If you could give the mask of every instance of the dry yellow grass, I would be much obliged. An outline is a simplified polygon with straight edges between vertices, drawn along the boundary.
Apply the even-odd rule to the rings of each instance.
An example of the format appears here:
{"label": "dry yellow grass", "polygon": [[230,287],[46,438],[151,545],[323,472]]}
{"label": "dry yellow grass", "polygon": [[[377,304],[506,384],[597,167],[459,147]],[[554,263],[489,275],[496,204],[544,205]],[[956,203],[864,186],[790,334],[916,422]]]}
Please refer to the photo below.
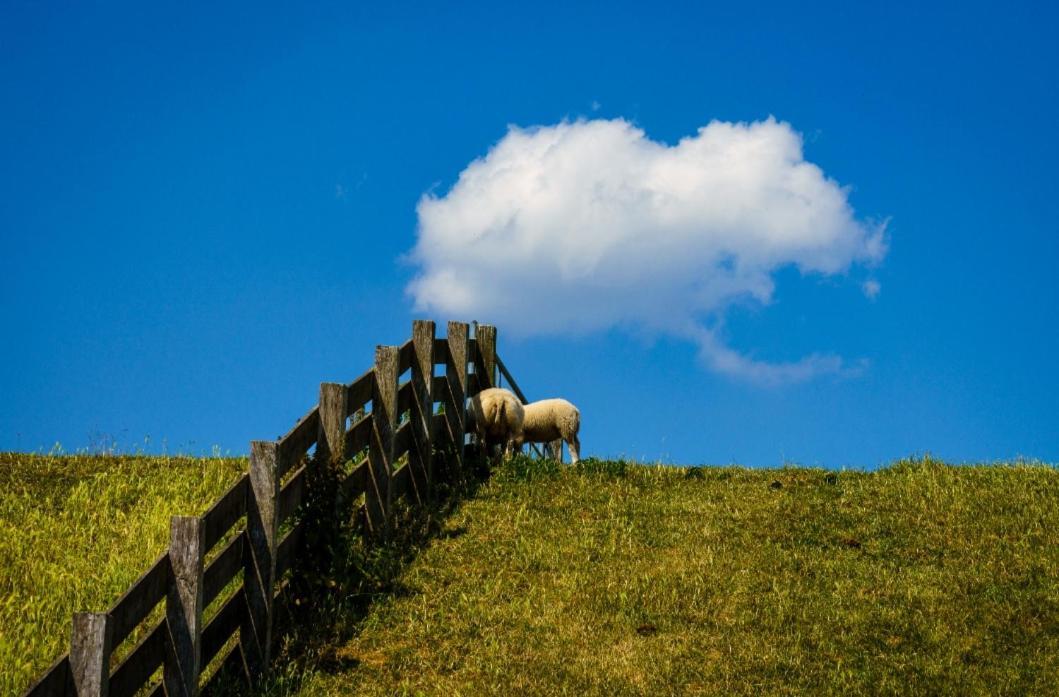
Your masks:
{"label": "dry yellow grass", "polygon": [[0,667],[0,695],[18,695],[68,647],[70,620],[74,612],[106,610],[168,545],[170,515],[200,513],[247,469],[245,460],[204,458],[119,457],[87,455],[51,456],[0,453]]}

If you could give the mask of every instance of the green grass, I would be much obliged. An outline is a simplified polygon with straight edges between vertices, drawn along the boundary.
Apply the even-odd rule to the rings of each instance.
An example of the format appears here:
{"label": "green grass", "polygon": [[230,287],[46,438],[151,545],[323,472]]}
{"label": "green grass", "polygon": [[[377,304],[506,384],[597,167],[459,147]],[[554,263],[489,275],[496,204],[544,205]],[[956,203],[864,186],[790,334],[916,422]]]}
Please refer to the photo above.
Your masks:
{"label": "green grass", "polygon": [[115,456],[52,456],[0,453],[0,682],[0,695],[18,695],[67,648],[73,612],[106,610],[168,545],[170,515],[200,513],[246,470],[246,460]]}
{"label": "green grass", "polygon": [[[1059,694],[1059,469],[1042,465],[948,466],[930,459],[902,462],[878,472],[830,472],[809,469],[671,468],[592,460],[575,469],[521,458],[502,466],[475,492],[438,516],[409,517],[404,533],[391,548],[365,549],[354,536],[310,596],[287,595],[302,623],[285,640],[266,692],[271,695],[684,694]],[[66,648],[71,613],[108,607],[167,545],[169,515],[200,512],[246,469],[242,460],[1,454],[0,464],[0,694],[18,694]]]}
{"label": "green grass", "polygon": [[289,643],[266,693],[277,695],[385,695],[946,694],[1059,694],[1059,470],[1044,465],[948,466],[929,459],[903,462],[876,472],[829,472],[810,469],[750,470],[738,468],[677,469],[595,461],[565,469],[521,459],[500,468],[478,492],[447,517],[423,549],[406,547],[366,607],[364,587],[310,600],[318,606],[310,630]]}

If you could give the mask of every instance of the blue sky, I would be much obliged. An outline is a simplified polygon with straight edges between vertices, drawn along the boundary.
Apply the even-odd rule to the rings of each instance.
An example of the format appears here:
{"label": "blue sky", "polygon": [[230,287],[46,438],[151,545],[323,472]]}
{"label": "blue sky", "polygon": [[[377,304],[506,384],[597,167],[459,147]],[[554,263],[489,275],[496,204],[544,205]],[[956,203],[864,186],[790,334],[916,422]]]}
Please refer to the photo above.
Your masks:
{"label": "blue sky", "polygon": [[[0,12],[0,450],[81,449],[108,439],[127,449],[246,453],[248,440],[276,437],[315,402],[319,381],[349,381],[369,366],[376,343],[401,343],[416,315],[408,286],[424,269],[414,255],[424,194],[445,201],[461,173],[508,137],[510,129],[602,122],[625,123],[662,148],[672,148],[712,121],[753,124],[773,117],[802,138],[802,156],[842,190],[860,226],[886,221],[886,254],[871,262],[852,260],[836,273],[803,273],[789,262],[766,270],[775,288],[766,302],[738,299],[708,309],[726,348],[760,364],[791,364],[818,353],[857,367],[769,385],[716,368],[687,334],[620,315],[589,332],[571,333],[569,326],[533,329],[511,312],[467,318],[499,325],[501,354],[532,398],[563,394],[582,407],[584,453],[680,463],[800,464],[869,467],[924,451],[958,462],[1028,457],[1059,461],[1058,200],[1054,169],[1059,157],[1059,55],[1053,35],[1057,11],[1044,5],[818,5],[811,11],[785,3],[752,5],[486,5],[466,8],[264,7],[65,6],[5,1]],[[548,272],[540,255],[529,259],[527,273]],[[863,292],[867,279],[880,285],[874,300]]]}

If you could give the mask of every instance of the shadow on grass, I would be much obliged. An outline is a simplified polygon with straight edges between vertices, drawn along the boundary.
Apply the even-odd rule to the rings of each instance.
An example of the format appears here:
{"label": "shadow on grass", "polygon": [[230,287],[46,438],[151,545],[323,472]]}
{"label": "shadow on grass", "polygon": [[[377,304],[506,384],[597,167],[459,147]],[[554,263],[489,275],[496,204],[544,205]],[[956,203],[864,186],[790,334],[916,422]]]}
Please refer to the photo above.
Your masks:
{"label": "shadow on grass", "polygon": [[440,455],[435,461],[435,477],[441,482],[435,486],[434,501],[419,507],[396,501],[392,513],[393,524],[388,540],[371,542],[364,536],[361,519],[338,520],[330,512],[354,507],[335,500],[338,476],[314,464],[308,471],[313,473],[301,511],[305,526],[303,534],[304,545],[293,572],[276,597],[274,639],[270,671],[256,688],[247,687],[243,676],[223,675],[210,691],[210,695],[286,695],[298,692],[306,676],[316,672],[335,674],[354,670],[361,662],[336,651],[357,634],[373,605],[381,600],[409,596],[419,591],[399,582],[400,574],[433,539],[455,538],[467,533],[466,527],[447,528],[444,523],[467,500],[473,498],[490,475],[487,462],[469,447],[463,472],[453,470]]}

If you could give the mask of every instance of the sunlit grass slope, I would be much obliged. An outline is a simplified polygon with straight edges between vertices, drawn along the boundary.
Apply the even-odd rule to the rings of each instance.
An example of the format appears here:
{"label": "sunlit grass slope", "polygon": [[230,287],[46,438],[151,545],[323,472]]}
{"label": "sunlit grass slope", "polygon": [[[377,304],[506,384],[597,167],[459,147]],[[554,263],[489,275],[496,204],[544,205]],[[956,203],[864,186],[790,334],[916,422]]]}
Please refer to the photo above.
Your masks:
{"label": "sunlit grass slope", "polygon": [[307,695],[474,695],[857,694],[1059,694],[1059,471],[1049,466],[948,466],[932,460],[903,462],[877,472],[830,472],[796,468],[768,471],[733,468],[676,469],[595,462],[562,470],[522,460],[503,468],[444,524],[444,530],[397,575],[364,617],[343,621],[340,605],[331,627],[314,627],[314,646],[307,659],[280,669],[268,692]]}
{"label": "sunlit grass slope", "polygon": [[75,611],[104,611],[168,546],[170,515],[200,513],[246,470],[246,460],[142,457],[74,456],[47,456],[0,453],[0,695],[19,694],[68,647],[71,616]]}

